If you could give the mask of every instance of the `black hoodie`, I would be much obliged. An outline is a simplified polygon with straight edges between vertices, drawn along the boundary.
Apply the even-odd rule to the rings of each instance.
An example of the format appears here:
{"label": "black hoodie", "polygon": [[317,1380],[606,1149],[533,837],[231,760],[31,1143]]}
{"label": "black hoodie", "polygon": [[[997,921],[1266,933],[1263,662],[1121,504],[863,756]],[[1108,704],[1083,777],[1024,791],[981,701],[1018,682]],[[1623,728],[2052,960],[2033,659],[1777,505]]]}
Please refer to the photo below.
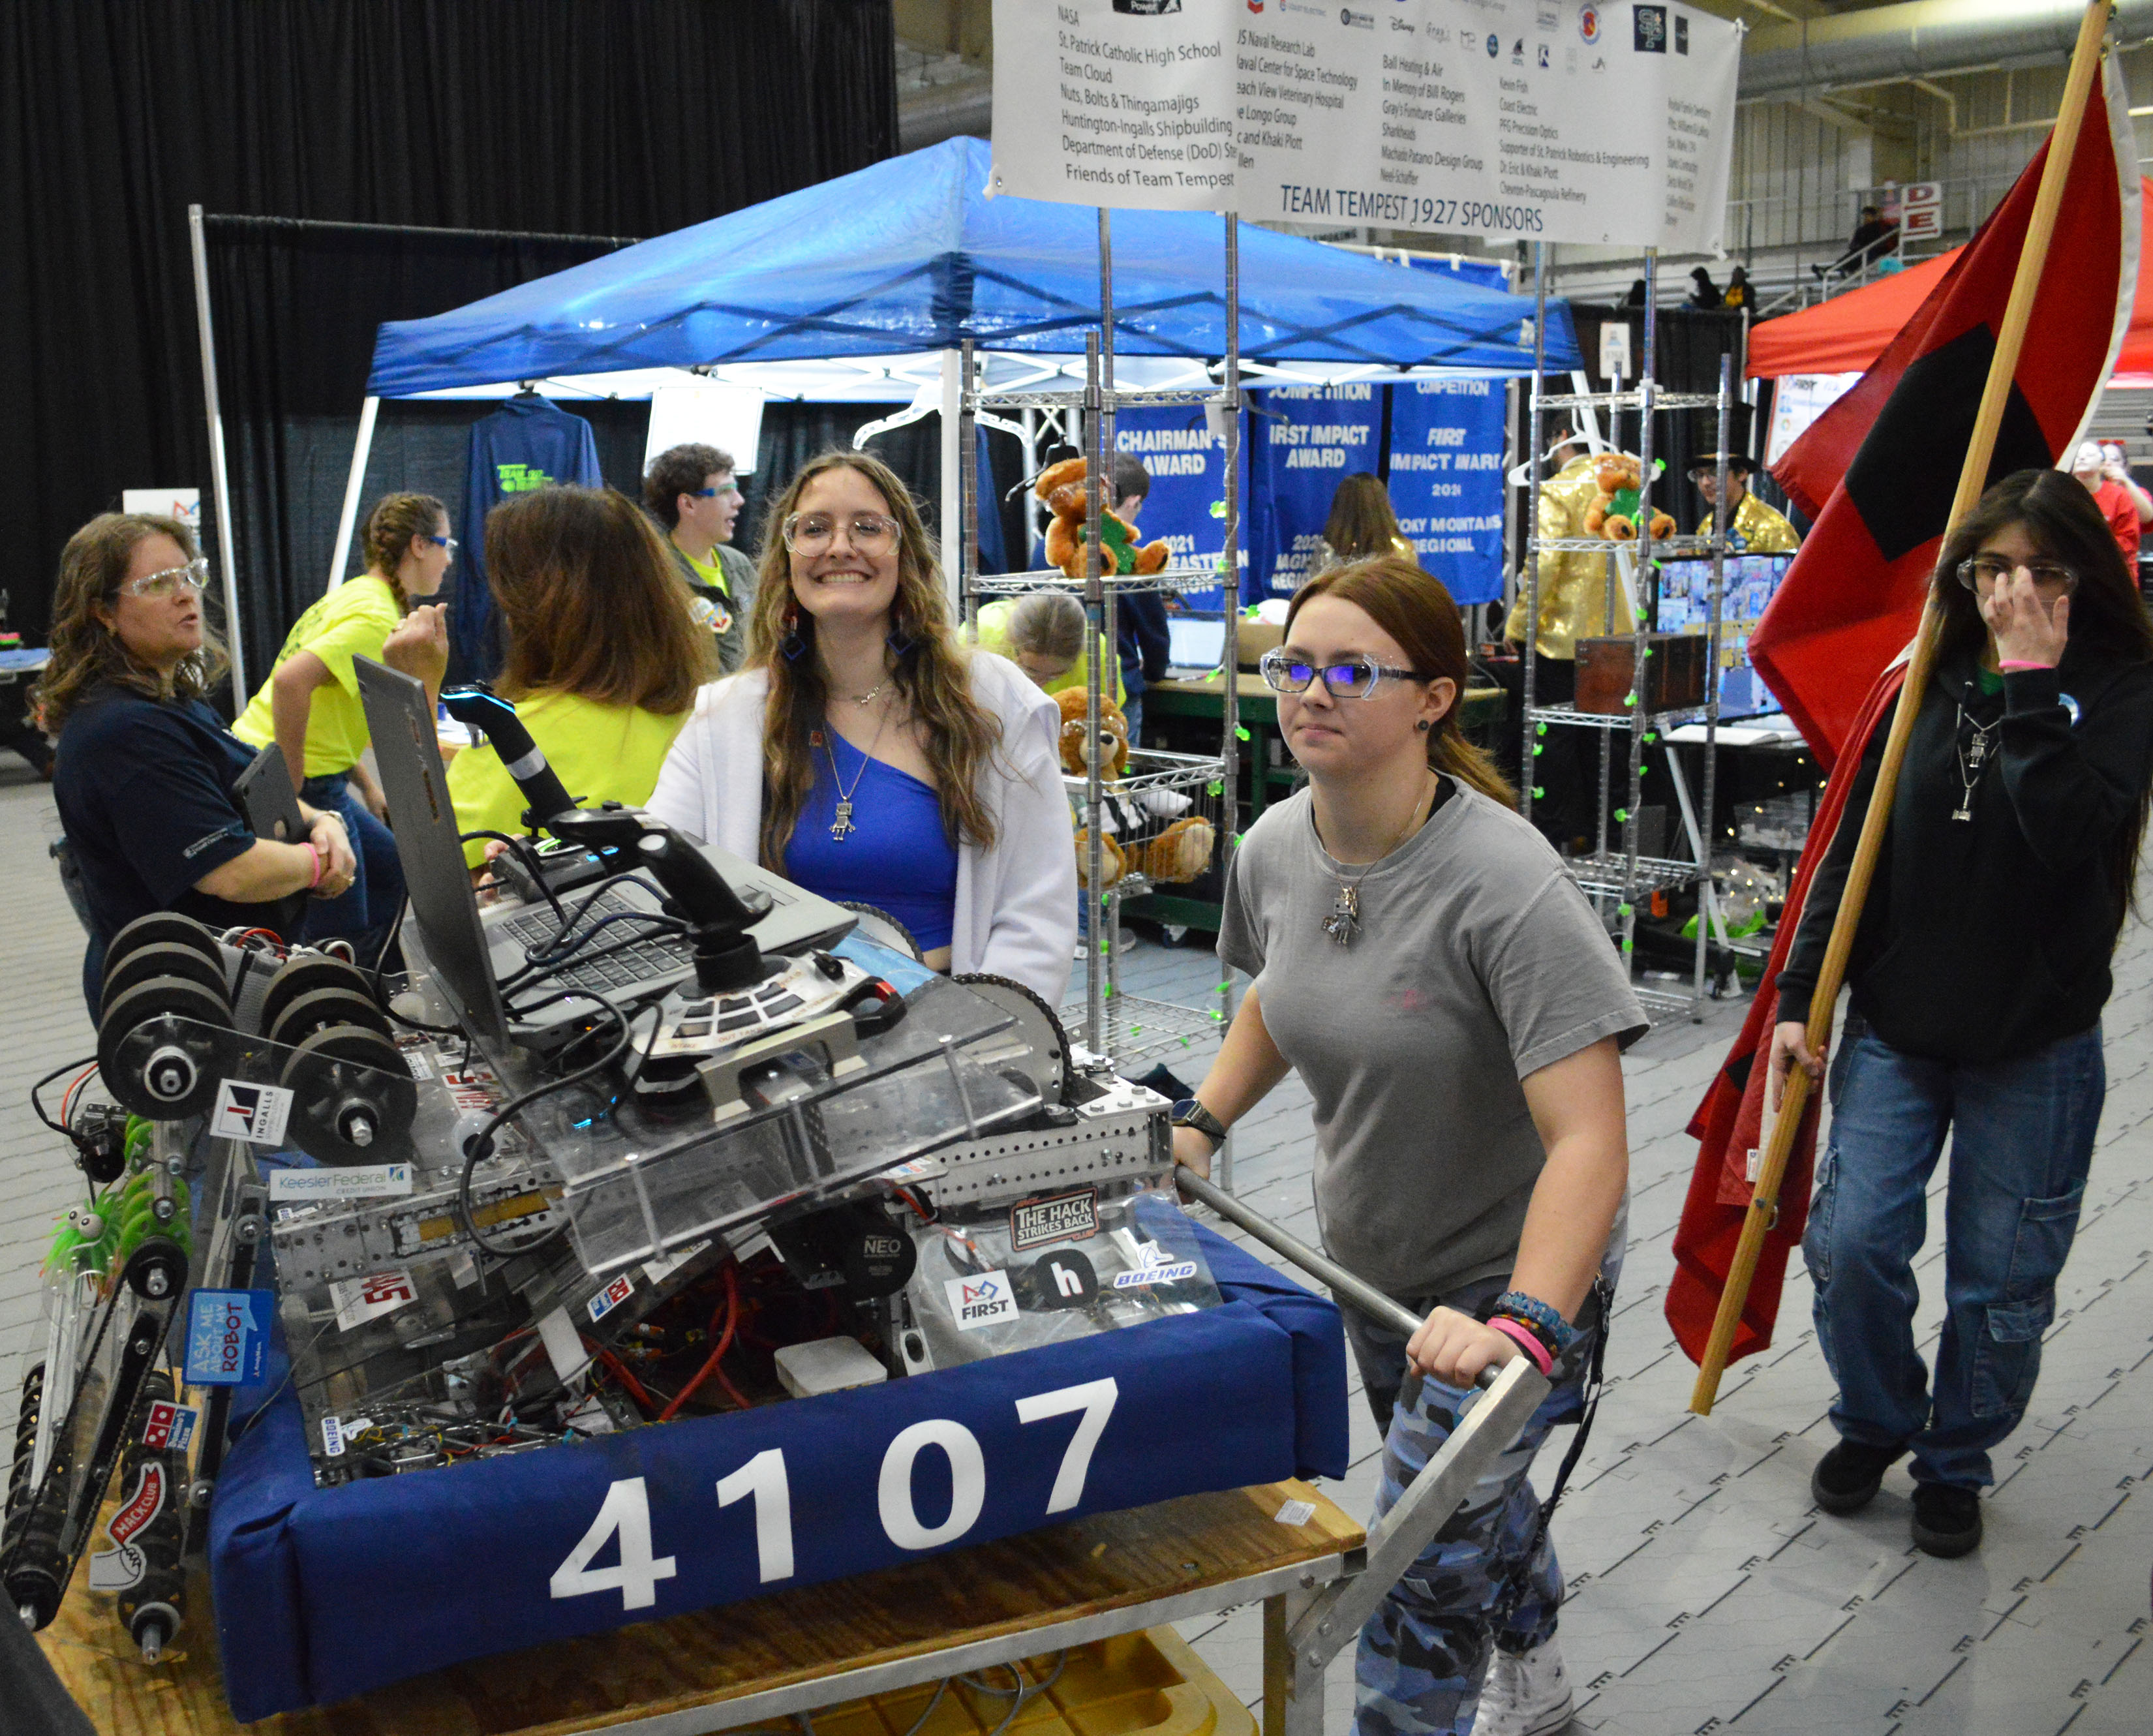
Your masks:
{"label": "black hoodie", "polygon": [[[2112,989],[2109,964],[2125,910],[2114,870],[2118,841],[2134,824],[2153,768],[2153,665],[2121,663],[2069,645],[2058,668],[2008,673],[1993,692],[1971,656],[1939,664],[1911,731],[1892,811],[1847,970],[1855,1008],[1883,1041],[1904,1053],[1977,1064],[2023,1056],[2094,1026]],[[1811,886],[1791,955],[1779,978],[1779,1021],[1805,1021],[1855,847],[1882,758],[1886,728],[1875,731],[1838,831]],[[1951,817],[1966,801],[1961,749],[1970,754],[1973,728],[2000,721],[1962,822]]]}

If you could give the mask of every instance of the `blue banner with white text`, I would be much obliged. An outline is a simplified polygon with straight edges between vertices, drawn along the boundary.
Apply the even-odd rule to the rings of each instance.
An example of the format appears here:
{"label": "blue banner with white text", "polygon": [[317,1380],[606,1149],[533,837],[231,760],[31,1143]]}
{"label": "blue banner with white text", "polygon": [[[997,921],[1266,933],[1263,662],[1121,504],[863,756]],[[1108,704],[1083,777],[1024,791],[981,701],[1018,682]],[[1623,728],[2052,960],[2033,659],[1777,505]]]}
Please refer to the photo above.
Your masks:
{"label": "blue banner with white text", "polygon": [[1504,381],[1488,378],[1412,381],[1392,386],[1387,487],[1403,533],[1417,549],[1422,567],[1443,581],[1459,606],[1499,599],[1503,592],[1504,478],[1506,400]]}
{"label": "blue banner with white text", "polygon": [[1255,461],[1260,497],[1252,515],[1251,547],[1262,583],[1250,587],[1251,597],[1290,596],[1319,563],[1321,537],[1338,484],[1351,474],[1377,472],[1382,403],[1379,387],[1367,384],[1347,384],[1331,387],[1283,387],[1251,395],[1258,408]]}
{"label": "blue banner with white text", "polygon": [[[1137,523],[1141,542],[1167,541],[1173,549],[1171,565],[1215,564],[1224,546],[1224,442],[1210,431],[1202,407],[1155,406],[1119,411],[1114,425],[1117,450],[1140,459],[1151,476],[1150,490]],[[1220,593],[1215,588],[1181,593],[1181,605],[1198,613],[1219,610]],[[1245,513],[1249,497],[1246,419],[1244,415],[1239,449],[1239,496]],[[1247,571],[1249,540],[1244,532],[1241,540],[1241,566]]]}

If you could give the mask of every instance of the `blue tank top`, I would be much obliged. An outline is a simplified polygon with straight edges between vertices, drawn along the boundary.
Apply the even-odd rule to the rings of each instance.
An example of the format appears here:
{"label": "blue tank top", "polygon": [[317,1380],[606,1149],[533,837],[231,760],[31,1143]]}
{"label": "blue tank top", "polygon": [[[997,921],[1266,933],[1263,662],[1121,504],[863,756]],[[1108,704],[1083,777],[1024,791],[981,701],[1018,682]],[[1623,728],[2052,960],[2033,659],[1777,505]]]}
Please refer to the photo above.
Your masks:
{"label": "blue tank top", "polygon": [[[901,921],[925,951],[952,944],[958,854],[944,832],[937,792],[930,786],[878,759],[872,759],[827,728],[818,733],[828,746],[815,750],[816,780],[801,812],[786,853],[786,874],[798,884],[834,901],[871,904]],[[845,786],[853,791],[852,829],[841,843],[831,835],[838,795],[829,754],[833,751]]]}

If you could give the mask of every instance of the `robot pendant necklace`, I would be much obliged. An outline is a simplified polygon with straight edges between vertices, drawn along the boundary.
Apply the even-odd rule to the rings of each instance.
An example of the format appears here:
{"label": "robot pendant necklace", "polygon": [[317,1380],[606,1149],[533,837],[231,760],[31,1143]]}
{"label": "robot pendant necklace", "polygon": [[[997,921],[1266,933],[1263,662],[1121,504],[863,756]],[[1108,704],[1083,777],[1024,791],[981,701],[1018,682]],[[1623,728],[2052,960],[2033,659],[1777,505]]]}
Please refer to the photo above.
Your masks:
{"label": "robot pendant necklace", "polygon": [[1394,851],[1419,822],[1437,785],[1423,794],[1405,822],[1382,852],[1349,878],[1336,873],[1337,884],[1330,911],[1321,924],[1322,931],[1339,946],[1350,947],[1360,927],[1359,885],[1370,870]]}
{"label": "robot pendant necklace", "polygon": [[856,771],[850,788],[845,787],[832,742],[826,741],[823,744],[830,761],[836,797],[833,820],[828,830],[833,841],[845,843],[850,832],[855,829],[852,818],[855,806],[853,797],[865,775],[874,749],[878,745],[889,718],[886,710],[881,722]]}

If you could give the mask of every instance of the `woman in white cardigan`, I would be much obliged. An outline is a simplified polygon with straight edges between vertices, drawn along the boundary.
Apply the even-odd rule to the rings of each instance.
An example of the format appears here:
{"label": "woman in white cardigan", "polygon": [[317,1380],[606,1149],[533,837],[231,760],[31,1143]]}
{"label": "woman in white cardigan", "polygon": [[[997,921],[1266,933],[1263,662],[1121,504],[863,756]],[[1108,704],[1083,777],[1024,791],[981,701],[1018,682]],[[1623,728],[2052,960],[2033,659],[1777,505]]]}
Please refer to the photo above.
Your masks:
{"label": "woman in white cardigan", "polygon": [[1057,1005],[1071,968],[1077,908],[1072,820],[1060,776],[1058,708],[1006,659],[963,647],[951,629],[934,551],[906,487],[884,464],[863,452],[837,451],[810,461],[773,507],[753,606],[748,666],[705,688],[664,764],[647,808],[655,816],[824,895],[887,909],[913,930],[934,968],[1010,978]]}

